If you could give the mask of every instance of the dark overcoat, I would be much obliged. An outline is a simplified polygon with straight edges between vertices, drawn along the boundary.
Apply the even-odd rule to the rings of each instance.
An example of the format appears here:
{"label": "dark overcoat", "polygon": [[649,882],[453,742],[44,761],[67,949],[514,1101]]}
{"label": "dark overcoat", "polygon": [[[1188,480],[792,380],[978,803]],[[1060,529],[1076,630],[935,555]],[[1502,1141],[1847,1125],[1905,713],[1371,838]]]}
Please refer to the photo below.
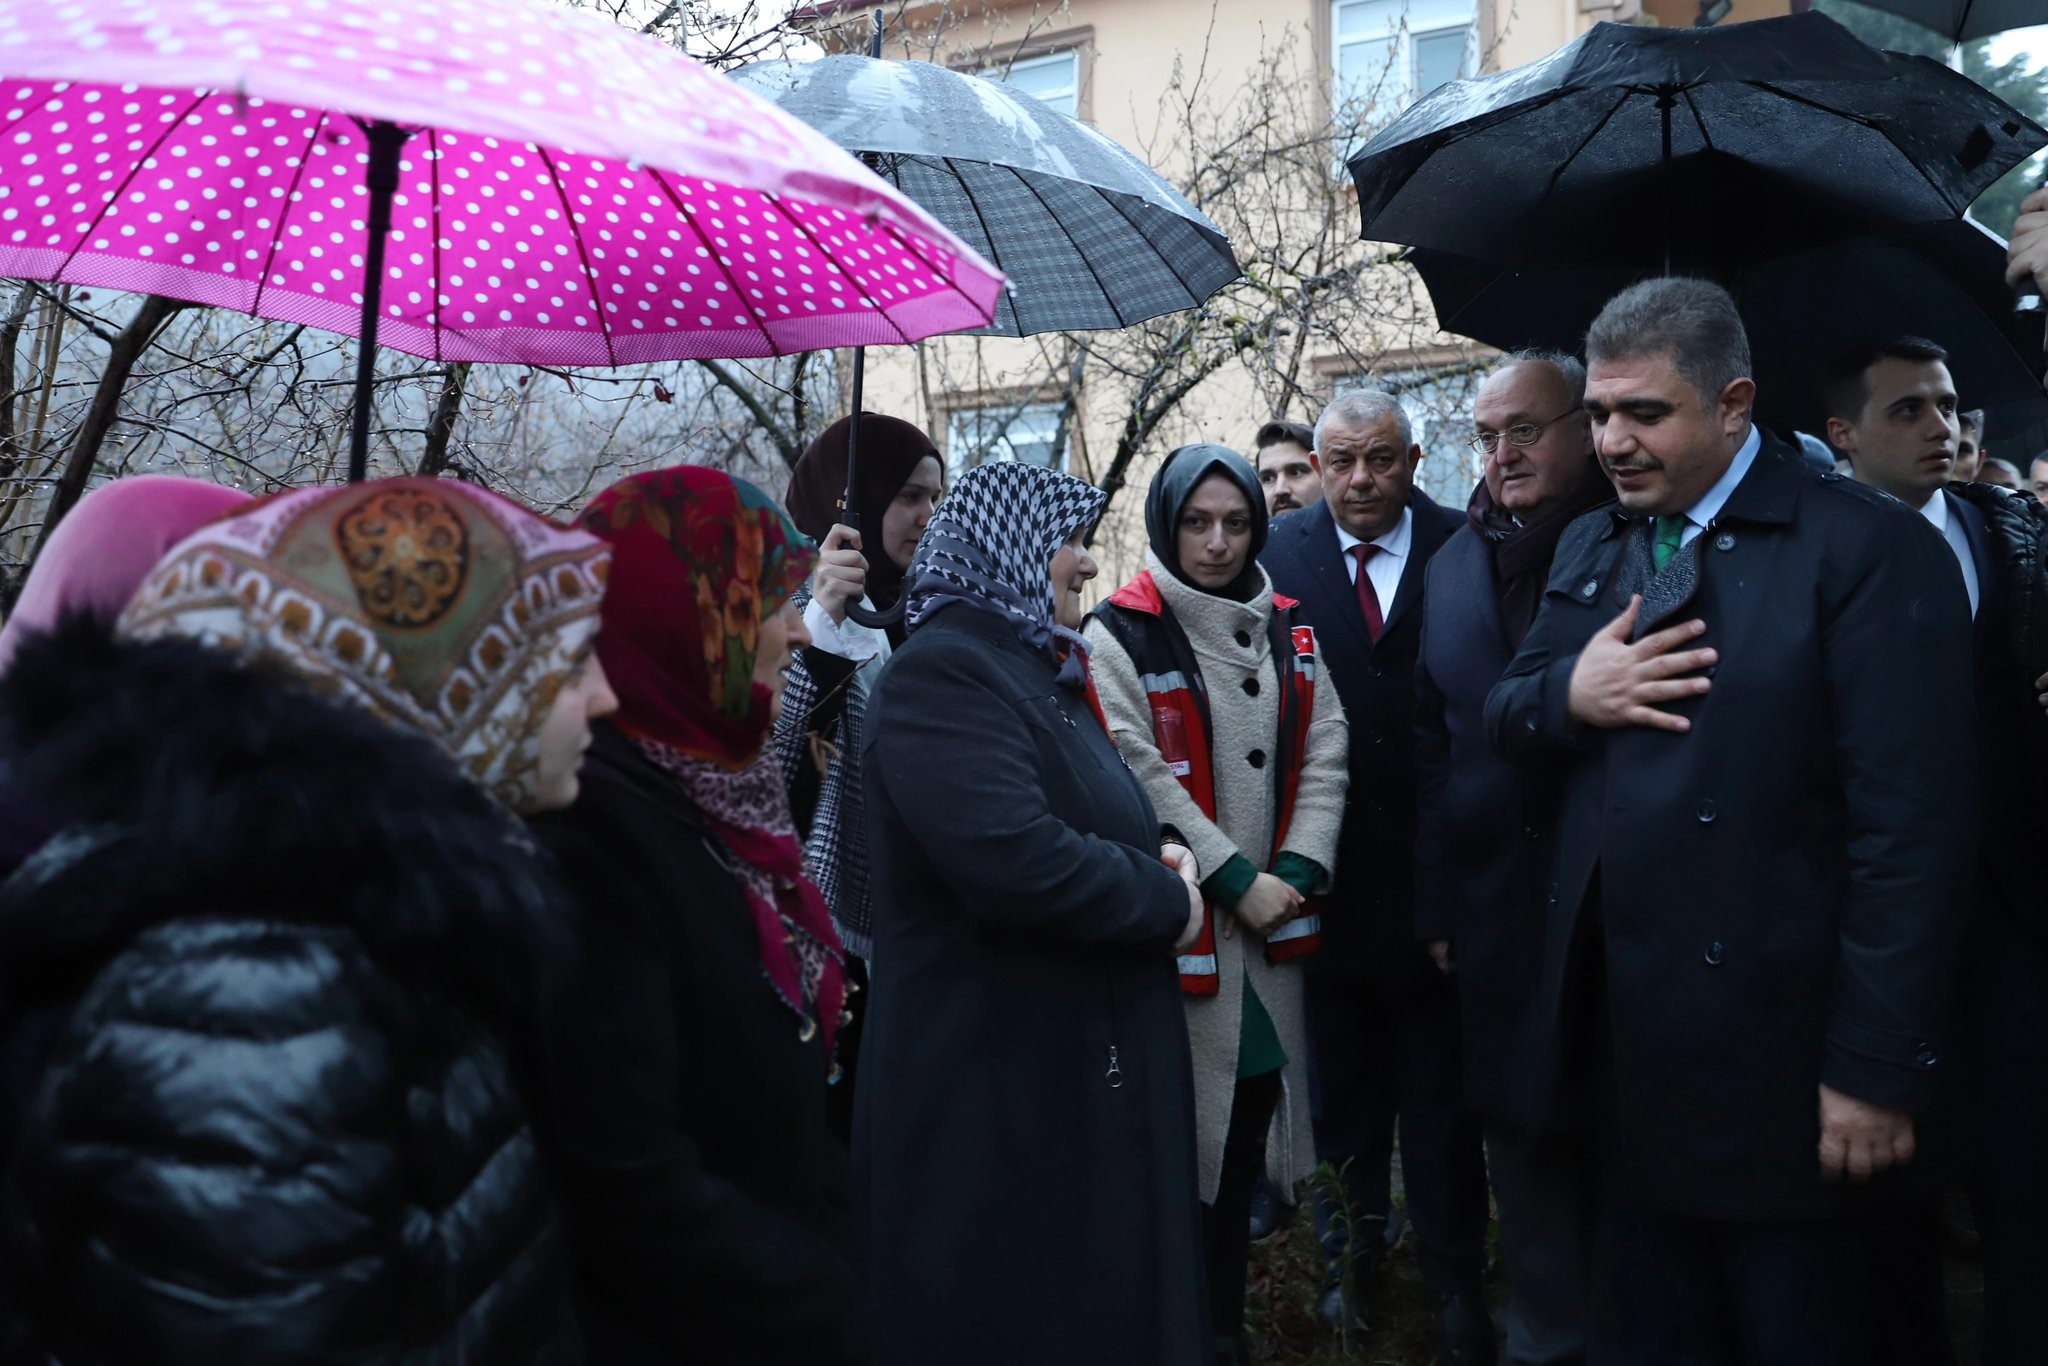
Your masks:
{"label": "dark overcoat", "polygon": [[1050,656],[1022,645],[1005,619],[960,604],[922,624],[885,667],[873,694],[863,773],[877,932],[856,1117],[856,1169],[862,1188],[878,1362],[893,1366],[975,1362],[977,1366],[1192,1366],[1212,1357],[1203,1290],[1190,1060],[1173,950],[1190,914],[1185,885],[1159,862],[1159,827],[1150,802],[1083,698],[1058,685]]}
{"label": "dark overcoat", "polygon": [[1418,814],[1413,929],[1419,941],[1449,940],[1454,944],[1466,1099],[1480,1113],[1524,1126],[1560,1122],[1560,1116],[1537,1114],[1515,1074],[1515,1055],[1542,955],[1544,911],[1562,782],[1555,772],[1511,766],[1497,755],[1485,731],[1485,701],[1513,657],[1500,617],[1492,548],[1469,523],[1448,541],[1427,569],[1421,646],[1415,670]]}
{"label": "dark overcoat", "polygon": [[1370,637],[1327,501],[1276,520],[1260,558],[1278,592],[1299,600],[1316,629],[1323,656],[1338,689],[1350,730],[1348,807],[1339,846],[1334,892],[1326,903],[1321,951],[1303,962],[1308,973],[1377,980],[1386,990],[1400,991],[1428,981],[1437,972],[1412,934],[1412,870],[1416,829],[1413,672],[1421,638],[1424,580],[1428,562],[1464,523],[1463,515],[1437,505],[1418,488],[1410,496],[1413,518],[1411,545],[1396,595],[1383,612],[1384,630],[1376,643]]}
{"label": "dark overcoat", "polygon": [[703,817],[674,780],[653,766],[612,724],[597,723],[575,806],[534,821],[577,902],[578,969],[548,1021],[552,1106],[548,1131],[559,1158],[578,1268],[579,1295],[593,1359],[618,1363],[692,1361],[714,1366],[825,1365],[859,1359],[862,1340],[849,1155],[827,1127],[829,1060],[823,1038],[780,1001],[763,970],[758,932],[742,891]]}
{"label": "dark overcoat", "polygon": [[1537,621],[1487,706],[1488,734],[1505,758],[1565,774],[1539,997],[1517,1066],[1540,1089],[1557,1095],[1574,978],[1592,945],[1604,956],[1614,1111],[1626,1164],[1645,1198],[1674,1214],[1767,1221],[1824,1214],[1837,1206],[1817,1167],[1819,1084],[1883,1106],[1925,1111],[1939,1089],[1945,980],[1973,848],[1974,778],[1968,697],[1972,686],[1968,607],[1956,558],[1926,520],[1889,496],[1807,468],[1782,443],[1767,438],[1753,466],[1699,540],[1692,587],[1639,629],[1700,617],[1719,657],[1709,694],[1671,707],[1692,721],[1690,732],[1586,729],[1567,716],[1569,679],[1585,642],[1624,609],[1615,585],[1645,528],[1612,507],[1579,518],[1562,538]]}

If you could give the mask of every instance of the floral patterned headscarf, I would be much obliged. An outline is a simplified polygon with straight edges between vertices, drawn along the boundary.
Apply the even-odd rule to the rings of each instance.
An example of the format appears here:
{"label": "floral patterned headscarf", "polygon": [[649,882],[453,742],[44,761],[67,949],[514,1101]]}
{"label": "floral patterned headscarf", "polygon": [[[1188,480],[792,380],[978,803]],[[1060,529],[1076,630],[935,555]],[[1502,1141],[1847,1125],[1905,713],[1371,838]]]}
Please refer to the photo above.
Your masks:
{"label": "floral patterned headscarf", "polygon": [[772,725],[770,692],[753,681],[761,625],[804,581],[817,558],[811,545],[761,489],[718,471],[686,465],[633,476],[604,491],[582,514],[578,523],[612,544],[615,560],[597,649],[620,704],[613,722],[633,740],[643,757],[684,791],[725,848],[755,923],[764,976],[796,1019],[799,1036],[807,1041],[820,1035],[828,1058],[847,998],[842,950],[820,893],[806,875],[780,762],[763,751]]}
{"label": "floral patterned headscarf", "polygon": [[279,493],[214,522],[174,546],[145,580],[119,621],[118,633],[128,639],[186,638],[298,676],[323,695],[366,707],[387,720],[421,730],[439,739],[478,784],[513,811],[529,811],[537,789],[540,732],[558,693],[592,650],[610,555],[603,541],[532,514],[510,500],[452,481],[405,478]]}
{"label": "floral patterned headscarf", "polygon": [[578,524],[611,544],[614,553],[613,588],[605,603],[599,655],[620,703],[617,725],[681,753],[737,770],[750,765],[765,745],[771,727],[769,692],[752,681],[761,624],[806,580],[817,552],[768,496],[752,484],[704,467],[679,466],[631,476],[602,492],[578,518]]}

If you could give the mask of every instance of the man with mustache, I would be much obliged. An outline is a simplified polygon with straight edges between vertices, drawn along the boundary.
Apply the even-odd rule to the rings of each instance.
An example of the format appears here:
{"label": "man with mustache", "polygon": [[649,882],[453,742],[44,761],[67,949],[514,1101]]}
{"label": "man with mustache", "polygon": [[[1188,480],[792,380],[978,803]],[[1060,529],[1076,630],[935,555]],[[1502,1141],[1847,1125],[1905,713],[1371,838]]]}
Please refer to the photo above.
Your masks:
{"label": "man with mustache", "polygon": [[1613,498],[1596,460],[1583,403],[1586,368],[1569,355],[1527,353],[1508,357],[1481,385],[1474,401],[1474,446],[1485,458],[1484,476],[1469,498],[1466,524],[1431,562],[1425,588],[1422,643],[1415,675],[1419,799],[1414,932],[1453,980],[1460,1010],[1464,1096],[1484,1118],[1487,1152],[1509,1281],[1508,1358],[1519,1366],[1545,1366],[1583,1360],[1592,1181],[1582,1116],[1541,1124],[1517,1103],[1512,1066],[1524,1006],[1536,979],[1556,796],[1555,785],[1528,778],[1495,756],[1485,732],[1485,701],[1535,619],[1558,540],[1575,518]]}
{"label": "man with mustache", "polygon": [[1310,428],[1302,423],[1275,419],[1261,427],[1257,433],[1255,462],[1271,516],[1310,506],[1322,497],[1317,459],[1313,451],[1314,438]]}
{"label": "man with mustache", "polygon": [[1965,886],[1973,807],[1969,715],[1953,703],[1971,687],[1969,602],[1954,555],[1926,520],[1887,495],[1805,469],[1797,453],[1753,425],[1748,339],[1728,293],[1704,281],[1663,277],[1611,299],[1588,332],[1587,412],[1620,505],[1581,516],[1563,535],[1536,623],[1486,705],[1489,737],[1506,760],[1564,783],[1549,874],[1544,960],[1516,1071],[1552,1111],[1596,1096],[1602,1209],[1594,1253],[1591,1361],[1625,1363],[1741,1359],[1791,1365],[1873,1361],[1856,1273],[1862,1249],[1849,1213],[1893,1194],[1946,1070],[1942,1020],[1952,933]]}
{"label": "man with mustache", "polygon": [[1464,522],[1413,486],[1421,451],[1396,397],[1380,391],[1342,394],[1323,411],[1313,435],[1323,489],[1322,503],[1276,522],[1260,558],[1279,592],[1301,601],[1314,625],[1350,726],[1349,795],[1320,953],[1304,962],[1317,1158],[1345,1171],[1353,1232],[1333,1223],[1327,1199],[1318,1200],[1317,1221],[1332,1272],[1320,1309],[1327,1323],[1361,1306],[1344,1304],[1339,1274],[1348,1259],[1362,1280],[1371,1274],[1391,1212],[1391,1156],[1398,1113],[1407,1214],[1415,1229],[1424,1280],[1437,1298],[1444,1361],[1491,1363],[1496,1350],[1480,1284],[1488,1210],[1480,1124],[1460,1097],[1456,994],[1412,935],[1411,889],[1416,832],[1413,673],[1421,630],[1426,564]]}
{"label": "man with mustache", "polygon": [[[1829,439],[1852,459],[1857,481],[1882,489],[1915,509],[1943,535],[1963,575],[1973,613],[1980,860],[1958,968],[1956,1036],[1964,1084],[1957,1108],[1975,1160],[1971,1192],[1984,1247],[1986,1361],[2025,1361],[2048,1339],[2048,1313],[2038,1289],[2048,1282],[2048,1251],[2038,1233],[2048,1214],[2048,1191],[2039,1178],[2041,1154],[2048,1149],[2048,1102],[2037,1083],[2041,1042],[2038,1022],[2048,1010],[2048,917],[2030,861],[2013,855],[2048,818],[2048,793],[2037,779],[2048,766],[2048,728],[2039,714],[2013,618],[2017,603],[2048,597],[2048,572],[2041,567],[2043,526],[2031,499],[1984,484],[1943,483],[1958,449],[1957,397],[1943,347],[1922,339],[1901,337],[1873,343],[1840,356],[1829,369]],[[1922,1333],[1940,1332],[1940,1269],[1927,1238],[1900,1239],[1919,1297]]]}

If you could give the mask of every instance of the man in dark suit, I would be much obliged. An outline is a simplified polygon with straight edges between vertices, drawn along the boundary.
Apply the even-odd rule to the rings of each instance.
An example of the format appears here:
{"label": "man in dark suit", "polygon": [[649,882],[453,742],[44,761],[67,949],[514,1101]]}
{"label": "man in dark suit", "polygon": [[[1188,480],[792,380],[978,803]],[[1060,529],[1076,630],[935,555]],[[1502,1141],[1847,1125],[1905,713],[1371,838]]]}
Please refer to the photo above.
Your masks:
{"label": "man in dark suit", "polygon": [[1556,1105],[1573,1062],[1593,1061],[1603,1191],[1594,1257],[1593,1362],[1761,1360],[1784,1366],[1868,1361],[1857,1303],[1861,1243],[1848,1209],[1884,1198],[1915,1153],[1915,1120],[1937,1097],[1952,928],[1965,893],[1974,786],[1969,711],[1954,704],[1971,687],[1969,603],[1955,559],[1925,519],[1886,495],[1805,469],[1796,453],[1753,426],[1748,340],[1727,292],[1701,281],[1665,277],[1630,288],[1609,302],[1588,334],[1587,410],[1619,507],[1582,516],[1562,538],[1538,619],[1486,708],[1489,736],[1504,758],[1563,778],[1543,967],[1518,1069]]}
{"label": "man in dark suit", "polygon": [[[1391,1216],[1391,1152],[1398,1113],[1407,1214],[1416,1232],[1424,1278],[1438,1298],[1446,1361],[1492,1362],[1495,1344],[1480,1285],[1487,1207],[1480,1125],[1460,1099],[1455,996],[1411,932],[1412,859],[1416,832],[1412,676],[1420,634],[1425,566],[1463,520],[1413,487],[1421,452],[1394,397],[1364,390],[1342,395],[1323,412],[1314,433],[1324,501],[1276,521],[1261,559],[1277,590],[1302,602],[1315,625],[1349,723],[1351,787],[1321,953],[1304,961],[1317,1155],[1346,1172],[1357,1270],[1370,1274],[1369,1242]],[[1327,1200],[1318,1200],[1318,1224],[1332,1258],[1333,1282],[1322,1307],[1328,1320],[1347,1310],[1334,1275],[1344,1261],[1345,1229],[1332,1226]]]}
{"label": "man in dark suit", "polygon": [[[2033,704],[2033,687],[2013,648],[2011,609],[2024,587],[2016,581],[2020,559],[1996,553],[1986,513],[2007,517],[2027,512],[2016,493],[1946,483],[1958,448],[1958,399],[1942,347],[1922,338],[1893,338],[1858,348],[1833,362],[1828,384],[1829,438],[1851,459],[1856,479],[1902,500],[1942,533],[1962,573],[1973,610],[1980,860],[1958,970],[1957,1055],[1963,1081],[1954,1110],[1976,1162],[1973,1185],[1985,1264],[1985,1361],[2030,1360],[2048,1340],[2048,1245],[2039,1232],[2048,1219],[2048,1091],[2043,1090],[2043,1021],[2048,1015],[2048,924],[2032,862],[2013,851],[2040,833],[2039,775],[2027,773],[2027,736],[2045,725]],[[1940,1304],[1939,1266],[1922,1266],[1922,1285]]]}
{"label": "man in dark suit", "polygon": [[1471,496],[1466,524],[1429,564],[1425,592],[1421,649],[1415,672],[1419,817],[1416,849],[1415,933],[1454,981],[1460,1014],[1465,1099],[1484,1117],[1488,1158],[1510,1288],[1506,1355],[1515,1366],[1583,1361],[1593,1185],[1585,1116],[1540,1124],[1517,1097],[1511,1063],[1541,955],[1544,896],[1554,832],[1555,783],[1508,766],[1493,753],[1484,725],[1485,701],[1532,625],[1562,531],[1579,516],[1613,497],[1595,459],[1583,401],[1586,369],[1572,356],[1530,353],[1510,357],[1481,385],[1474,402],[1475,445],[1486,457],[1484,478]]}

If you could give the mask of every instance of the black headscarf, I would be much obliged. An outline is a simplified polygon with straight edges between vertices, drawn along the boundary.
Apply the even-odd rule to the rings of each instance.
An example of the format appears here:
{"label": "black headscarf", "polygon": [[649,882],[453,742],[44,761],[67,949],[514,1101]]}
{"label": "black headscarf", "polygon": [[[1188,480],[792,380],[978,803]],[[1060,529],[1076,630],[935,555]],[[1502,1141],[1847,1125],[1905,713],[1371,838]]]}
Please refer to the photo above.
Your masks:
{"label": "black headscarf", "polygon": [[[884,516],[923,458],[940,454],[925,432],[902,419],[862,412],[859,451],[860,487],[851,490],[851,501],[867,551],[867,595],[877,608],[889,608],[899,597],[904,572],[884,553],[878,553]],[[793,522],[804,534],[821,543],[834,524],[842,520],[838,502],[846,492],[847,442],[852,420],[849,416],[827,427],[807,448],[794,467],[784,501]]]}
{"label": "black headscarf", "polygon": [[[1268,536],[1268,510],[1257,472],[1249,461],[1235,450],[1211,442],[1180,447],[1170,453],[1151,483],[1145,506],[1146,529],[1153,554],[1179,581],[1191,587],[1242,601],[1249,600],[1262,581],[1256,560]],[[1244,572],[1231,585],[1219,591],[1203,588],[1188,577],[1180,564],[1177,536],[1181,512],[1196,488],[1213,474],[1226,475],[1246,496],[1252,520],[1251,539]]]}

